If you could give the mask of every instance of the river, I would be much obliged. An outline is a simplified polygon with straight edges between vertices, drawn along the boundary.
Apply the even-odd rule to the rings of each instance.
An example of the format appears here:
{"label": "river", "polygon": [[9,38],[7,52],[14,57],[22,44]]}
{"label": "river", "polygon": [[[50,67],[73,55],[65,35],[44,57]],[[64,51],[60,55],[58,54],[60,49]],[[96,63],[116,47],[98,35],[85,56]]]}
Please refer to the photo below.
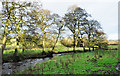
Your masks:
{"label": "river", "polygon": [[[32,68],[35,64],[36,63],[41,63],[49,60],[52,58],[47,57],[45,58],[41,58],[31,59],[27,59],[22,61],[16,62],[11,62],[3,63],[2,66],[2,74],[12,74],[19,71],[23,70],[31,66]],[[62,55],[64,54],[53,54],[53,57]]]}

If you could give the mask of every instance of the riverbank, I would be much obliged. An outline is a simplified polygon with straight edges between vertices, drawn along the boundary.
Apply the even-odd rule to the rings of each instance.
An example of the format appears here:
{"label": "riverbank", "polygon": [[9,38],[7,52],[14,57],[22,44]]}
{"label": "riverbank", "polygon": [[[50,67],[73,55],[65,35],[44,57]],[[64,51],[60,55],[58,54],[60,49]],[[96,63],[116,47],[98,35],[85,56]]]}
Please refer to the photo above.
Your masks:
{"label": "riverbank", "polygon": [[[3,56],[2,55],[3,61],[3,63],[10,62],[16,62],[21,61],[26,59],[30,59],[41,58],[49,57],[47,56],[51,54],[48,54],[51,52],[47,52],[51,50],[51,48],[46,48],[45,52],[43,53],[42,49],[25,49],[24,53],[23,54],[22,49],[18,50],[17,56],[15,58],[14,53],[14,49],[10,50],[5,50]],[[54,49],[56,50],[52,52],[55,54],[56,53],[60,54],[58,53],[64,53],[73,52],[73,48],[68,48],[70,49],[64,48],[63,49],[61,48],[59,49]],[[83,48],[81,46],[80,48],[76,48],[76,51],[79,52],[83,52]],[[88,48],[85,49],[88,50]],[[92,51],[92,48],[91,49]]]}
{"label": "riverbank", "polygon": [[[11,62],[3,63],[2,66],[2,74],[12,74],[16,72],[18,72],[25,69],[29,67],[33,67],[35,63],[41,63],[47,61],[51,59],[51,57],[45,57],[47,58],[42,58],[30,59],[26,59],[22,61],[16,62]],[[58,56],[61,54],[55,54],[52,56]]]}
{"label": "riverbank", "polygon": [[118,74],[118,69],[117,71],[116,66],[117,64],[119,59],[118,56],[118,50],[97,50],[99,51],[94,51],[82,53],[74,53],[69,55],[65,55],[56,57],[54,57],[50,60],[42,63],[35,63],[33,67],[30,67],[22,71],[15,73],[16,74]]}
{"label": "riverbank", "polygon": [[[120,60],[118,57],[118,54],[117,54],[119,50],[106,50],[100,49],[102,50],[90,51],[91,52],[85,51],[87,52],[76,50],[76,52],[72,51],[57,51],[52,53],[53,57],[51,57],[44,56],[43,58],[39,57],[30,57],[29,59],[25,59],[21,61],[17,62],[11,62],[3,63],[3,66],[4,72],[2,73],[6,74],[10,73],[12,69],[12,72],[17,72],[19,75],[19,71],[23,70],[24,71],[26,71],[26,67],[28,70],[28,68],[35,69],[31,67],[35,67],[38,68],[35,66],[40,65],[42,65],[48,67],[48,68],[52,68],[53,66],[46,66],[46,63],[50,65],[51,65],[51,62],[48,62],[51,61],[55,62],[54,61],[56,62],[54,64],[53,62],[54,66],[54,68],[59,68],[58,65],[59,63],[59,67],[61,64],[63,68],[63,65],[66,69],[66,67],[69,63],[69,65],[77,64],[77,62],[80,63],[80,66],[82,62],[83,64],[82,63],[82,67],[83,65],[84,64],[84,66],[87,65],[89,66],[87,67],[92,67],[89,65],[93,65],[91,66],[94,67],[93,64],[94,62],[96,66],[97,66],[97,65],[101,67],[97,67],[99,68],[101,68],[102,67],[104,70],[103,65],[105,66],[106,65],[114,67],[115,70],[117,67],[118,71],[119,69],[118,70],[119,66],[114,64],[117,64],[119,61],[117,60]],[[110,59],[114,59],[112,61],[114,65],[112,65],[112,63],[107,62],[112,60]],[[86,60],[86,58],[88,58],[86,62],[84,63],[84,60]],[[111,73],[113,74],[117,74],[117,69],[115,73]],[[101,64],[100,62],[101,60],[105,60],[101,62],[103,63]],[[54,57],[55,56],[60,56],[60,58],[58,57]],[[42,74],[40,71],[38,74]],[[39,71],[41,68],[42,67],[39,67]],[[117,46],[115,47],[114,45],[114,48],[117,48]],[[45,60],[50,60],[48,61],[46,62]],[[69,69],[72,68],[71,65]],[[66,74],[66,72],[64,73],[63,71],[63,74]],[[68,73],[72,74],[73,73],[67,72]],[[24,73],[20,73],[23,74],[27,72],[25,72]],[[90,63],[92,62],[92,64],[89,64]],[[52,59],[52,60],[49,59],[53,58]],[[111,48],[113,47],[108,47]],[[70,54],[72,55],[67,55]],[[108,56],[108,60],[107,58]],[[62,63],[61,61],[62,59]],[[64,66],[65,64],[66,66]],[[78,69],[77,67],[76,69]],[[48,72],[47,74],[49,74]],[[108,61],[105,61],[106,60]],[[42,62],[44,63],[41,63]]]}
{"label": "riverbank", "polygon": [[[10,62],[16,62],[21,61],[27,59],[28,59],[43,58],[53,56],[51,54],[53,53],[54,54],[69,53],[73,52],[73,48],[68,48],[64,47],[60,48],[62,47],[58,47],[54,49],[56,50],[51,53],[51,51],[50,53],[51,48],[46,48],[45,52],[42,52],[42,49],[38,48],[40,49],[25,49],[24,53],[23,54],[22,49],[18,50],[18,53],[16,57],[14,55],[14,49],[10,50],[5,50],[3,56],[2,57],[3,63]],[[118,49],[118,45],[113,45],[111,46],[112,45],[108,46],[108,49],[101,49],[104,50],[118,50],[117,47]],[[76,53],[87,52],[88,52],[88,48],[86,48],[86,52],[85,50],[84,52],[82,47],[77,47],[75,51]],[[92,48],[91,49],[92,51]]]}

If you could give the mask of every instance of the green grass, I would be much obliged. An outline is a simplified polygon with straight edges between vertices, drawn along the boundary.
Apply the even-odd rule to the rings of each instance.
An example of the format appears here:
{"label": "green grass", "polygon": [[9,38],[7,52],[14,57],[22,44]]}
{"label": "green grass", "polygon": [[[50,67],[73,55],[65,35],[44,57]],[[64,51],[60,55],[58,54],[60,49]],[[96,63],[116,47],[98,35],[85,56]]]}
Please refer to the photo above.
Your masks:
{"label": "green grass", "polygon": [[[42,49],[25,49],[24,53],[22,53],[22,49],[19,49],[18,52],[17,56],[21,59],[19,60],[21,60],[32,57],[41,56],[42,56],[41,53],[42,53]],[[14,57],[14,54],[15,50],[13,49],[9,50],[5,50],[3,53],[3,61],[12,61]],[[59,52],[64,51],[68,51],[66,48],[62,48],[60,49],[56,49],[56,51],[61,51]],[[45,51],[46,53],[52,49],[50,48],[46,48]],[[69,51],[73,51],[72,50],[72,49],[71,47]],[[79,49],[81,48],[76,48]]]}
{"label": "green grass", "polygon": [[118,45],[109,45],[108,48],[118,48]]}
{"label": "green grass", "polygon": [[[24,55],[22,52],[22,49],[19,49],[18,51],[18,55],[17,55],[21,60],[32,57],[39,56],[40,56],[42,52],[42,48],[40,49],[25,49]],[[3,53],[3,61],[11,61],[14,59],[11,59],[15,57],[13,55],[15,50],[13,49],[9,50],[5,50]],[[58,44],[57,45],[55,48],[55,51],[61,52],[66,51],[73,51],[73,50],[72,46],[71,48],[68,48],[62,45]],[[80,51],[78,50],[82,51],[83,49],[83,47],[76,47],[76,51]],[[45,52],[47,52],[51,50],[51,48],[45,48]],[[107,47],[117,47],[117,45],[111,46],[111,45]],[[85,49],[88,50],[88,48]],[[91,49],[92,51],[92,48]]]}
{"label": "green grass", "polygon": [[118,72],[115,68],[115,66],[118,61],[118,51],[116,50],[111,50],[107,51],[103,50],[99,50],[97,51],[87,52],[83,53],[79,53],[75,54],[67,55],[56,57],[55,57],[52,59],[48,61],[41,63],[35,63],[35,66],[34,67],[30,67],[22,71],[15,73],[18,74],[106,74],[104,73],[110,74],[108,73],[113,74],[118,73]]}
{"label": "green grass", "polygon": [[[42,49],[25,49],[24,53],[22,53],[22,49],[20,49],[19,51],[18,49],[18,54],[17,55],[20,59],[21,60],[31,57],[39,56],[42,52]],[[10,50],[5,50],[3,56],[3,61],[12,61],[14,56],[13,57],[14,53],[14,49]],[[49,50],[50,49],[46,49],[46,54]]]}
{"label": "green grass", "polygon": [[[38,57],[42,56],[41,53],[42,53],[42,49],[25,49],[24,53],[22,53],[22,49],[19,49],[17,55],[20,59],[21,60],[32,57]],[[5,50],[3,53],[3,61],[13,61],[14,55],[15,50],[13,49],[9,50]],[[73,50],[72,46],[71,48],[63,47],[57,47],[56,46],[55,51],[61,52],[68,51],[73,51]],[[82,50],[81,51],[84,49],[81,47],[76,47],[76,51]],[[50,52],[52,48],[45,48],[45,49],[46,54],[49,50]],[[87,47],[86,49],[88,49]],[[92,48],[91,49],[92,51]]]}

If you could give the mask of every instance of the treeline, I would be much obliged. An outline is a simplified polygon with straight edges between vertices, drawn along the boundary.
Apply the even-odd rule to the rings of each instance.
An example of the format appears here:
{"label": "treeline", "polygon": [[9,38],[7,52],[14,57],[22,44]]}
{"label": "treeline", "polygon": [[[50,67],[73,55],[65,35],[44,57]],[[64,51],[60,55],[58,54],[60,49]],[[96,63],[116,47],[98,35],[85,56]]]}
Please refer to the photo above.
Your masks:
{"label": "treeline", "polygon": [[110,45],[119,45],[120,43],[119,44],[120,41],[118,40],[109,40],[108,43]]}
{"label": "treeline", "polygon": [[[2,26],[0,30],[3,30],[2,34],[1,32],[2,42],[2,54],[4,50],[6,45],[7,40],[9,43],[11,39],[15,39],[16,43],[15,47],[15,51],[14,55],[17,55],[17,52],[19,48],[21,48],[23,49],[23,53],[26,48],[35,46],[36,47],[42,47],[44,52],[46,47],[53,49],[50,51],[53,51],[59,39],[60,38],[64,35],[61,34],[67,34],[66,28],[71,31],[73,38],[72,46],[74,52],[75,50],[76,45],[81,46],[78,44],[82,43],[82,46],[85,50],[85,47],[89,47],[89,51],[91,47],[93,48],[97,45],[100,49],[102,45],[103,46],[107,44],[105,40],[106,40],[106,34],[104,33],[100,24],[97,20],[93,20],[91,17],[91,15],[86,12],[86,10],[74,5],[75,6],[69,7],[67,13],[63,16],[65,17],[61,17],[57,14],[51,14],[50,10],[48,10],[42,9],[42,5],[41,2],[21,2],[17,1],[11,2],[3,1],[2,4],[2,11],[0,15],[1,19],[2,19],[1,26]],[[60,42],[64,45],[66,43],[64,40]],[[87,43],[84,42],[87,41]],[[69,47],[69,42],[68,45]]]}

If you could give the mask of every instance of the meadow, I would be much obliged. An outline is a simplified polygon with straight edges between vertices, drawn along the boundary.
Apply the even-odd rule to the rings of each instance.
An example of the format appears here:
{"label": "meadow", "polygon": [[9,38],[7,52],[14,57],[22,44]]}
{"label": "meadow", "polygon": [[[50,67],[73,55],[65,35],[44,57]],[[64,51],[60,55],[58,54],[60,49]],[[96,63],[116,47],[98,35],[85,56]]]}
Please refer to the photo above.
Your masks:
{"label": "meadow", "polygon": [[[42,63],[35,63],[33,67],[26,68],[26,69],[19,72],[14,73],[17,74],[118,74],[118,70],[116,68],[118,62],[120,62],[120,57],[119,59],[118,54],[119,50],[108,50],[98,49],[100,50],[91,51],[90,52],[76,53],[71,54],[63,55],[57,57],[53,57],[52,59]],[[39,48],[35,49],[35,48],[33,49],[25,49],[24,53],[23,54],[22,49],[19,49],[18,54],[17,56],[22,60],[33,57],[41,57],[42,49],[43,48]],[[4,62],[12,61],[14,57],[13,55],[14,53],[14,49],[10,49],[12,50],[5,50],[3,54],[3,58]],[[68,48],[62,45],[58,44],[57,45],[54,52],[56,52],[73,51],[73,48]],[[109,45],[108,48],[118,48],[118,45]],[[83,48],[81,47],[76,47],[76,51],[83,51]],[[45,48],[45,51],[46,53],[52,49],[50,48]],[[88,49],[87,47],[86,49]],[[92,48],[90,49],[92,50]]]}
{"label": "meadow", "polygon": [[81,53],[77,53],[66,55],[55,57],[54,56],[51,60],[41,63],[36,63],[35,62],[34,67],[30,67],[22,71],[15,73],[16,74],[118,74],[118,70],[115,68],[117,63],[118,63],[120,59],[119,60],[118,54],[118,50],[98,50],[94,51]]}
{"label": "meadow", "polygon": [[[31,58],[35,57],[33,58],[37,57],[35,58],[39,57],[43,57],[46,55],[42,55],[42,53],[43,49],[41,48],[35,48],[31,49],[25,49],[24,53],[23,54],[22,49],[19,49],[18,52],[17,57],[19,57],[19,60],[24,60],[25,59]],[[14,56],[14,54],[15,50],[13,49],[9,49],[11,50],[5,50],[3,53],[3,62],[13,62],[13,60],[16,60]],[[69,51],[73,51],[73,48],[71,47],[68,48],[60,44],[56,44],[58,45],[56,46],[54,51],[55,53]],[[76,51],[83,51],[83,48],[81,47],[76,47]],[[45,53],[48,53],[49,50],[50,52],[52,48],[45,48]],[[5,47],[10,48],[10,46],[8,45]],[[85,49],[88,50],[88,48]],[[92,48],[91,49],[92,51]]]}

